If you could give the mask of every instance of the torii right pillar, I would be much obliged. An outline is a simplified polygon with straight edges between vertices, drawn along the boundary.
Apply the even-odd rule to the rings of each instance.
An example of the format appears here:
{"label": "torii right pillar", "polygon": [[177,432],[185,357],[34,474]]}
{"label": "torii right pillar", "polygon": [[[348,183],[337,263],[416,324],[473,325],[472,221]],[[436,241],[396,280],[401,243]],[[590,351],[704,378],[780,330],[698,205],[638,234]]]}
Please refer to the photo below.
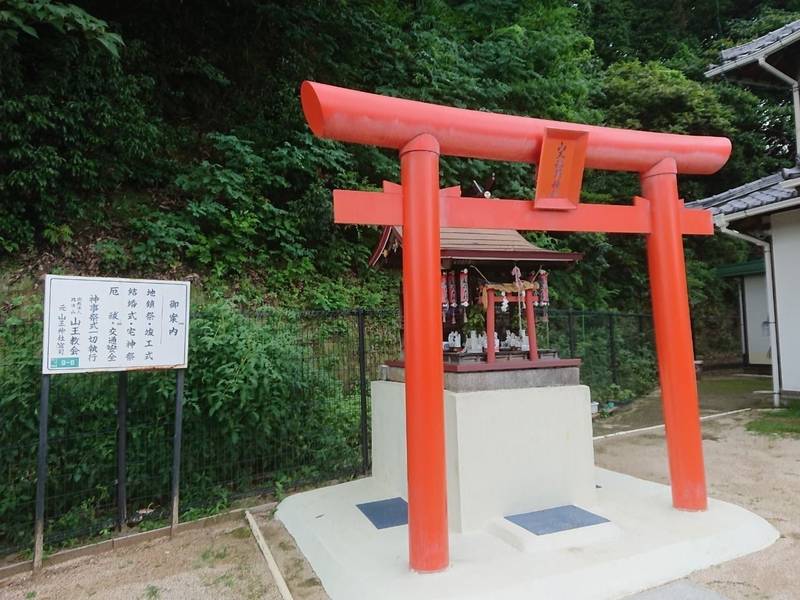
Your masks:
{"label": "torii right pillar", "polygon": [[682,233],[680,217],[683,204],[678,195],[676,161],[667,157],[641,175],[642,192],[650,205],[651,225],[647,240],[647,251],[652,303],[652,307],[673,502],[674,508],[690,511],[699,511],[707,509],[707,497],[699,411]]}

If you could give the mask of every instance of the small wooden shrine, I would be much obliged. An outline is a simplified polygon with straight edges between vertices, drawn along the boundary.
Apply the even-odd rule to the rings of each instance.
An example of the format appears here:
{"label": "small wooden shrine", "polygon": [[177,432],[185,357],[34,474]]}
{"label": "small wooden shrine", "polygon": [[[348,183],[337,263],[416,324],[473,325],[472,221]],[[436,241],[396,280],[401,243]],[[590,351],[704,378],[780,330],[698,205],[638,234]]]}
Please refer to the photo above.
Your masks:
{"label": "small wooden shrine", "polygon": [[[561,365],[557,350],[539,347],[536,336],[536,321],[546,321],[549,302],[548,272],[555,267],[567,267],[581,258],[581,254],[555,251],[536,247],[515,230],[441,228],[441,287],[442,343],[445,371],[471,371],[519,369]],[[386,226],[370,260],[370,265],[400,269],[402,265],[402,226]]]}

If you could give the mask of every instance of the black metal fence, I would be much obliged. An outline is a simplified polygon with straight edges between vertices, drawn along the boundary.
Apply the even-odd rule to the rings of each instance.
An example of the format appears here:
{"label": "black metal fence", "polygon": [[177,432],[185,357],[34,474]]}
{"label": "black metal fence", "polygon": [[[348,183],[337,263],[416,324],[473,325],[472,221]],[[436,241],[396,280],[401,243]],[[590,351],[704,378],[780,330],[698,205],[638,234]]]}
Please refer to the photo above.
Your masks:
{"label": "black metal fence", "polygon": [[626,402],[651,390],[657,380],[657,368],[655,359],[652,320],[649,314],[561,310],[550,310],[548,322],[537,321],[537,336],[540,348],[550,347],[559,351],[561,356],[582,358],[581,381],[592,387],[592,399],[604,402]]}
{"label": "black metal fence", "polygon": [[[225,509],[238,497],[285,489],[296,484],[357,476],[369,469],[369,381],[377,377],[379,364],[400,354],[400,325],[397,311],[354,310],[317,312],[274,311],[245,315],[224,304],[191,315],[190,356],[185,388],[180,507],[182,521]],[[51,551],[82,540],[113,535],[117,519],[117,374],[67,374],[52,377],[44,547]],[[41,323],[7,322],[0,324],[0,558],[0,564],[29,556],[32,548],[36,474],[38,402],[41,361]],[[621,401],[646,391],[655,380],[649,316],[551,310],[547,323],[540,318],[537,328],[541,347],[557,348],[561,356],[582,357],[582,380],[591,386],[594,398]],[[145,529],[166,523],[170,488],[175,376],[169,372],[130,372],[127,376],[127,526]]]}

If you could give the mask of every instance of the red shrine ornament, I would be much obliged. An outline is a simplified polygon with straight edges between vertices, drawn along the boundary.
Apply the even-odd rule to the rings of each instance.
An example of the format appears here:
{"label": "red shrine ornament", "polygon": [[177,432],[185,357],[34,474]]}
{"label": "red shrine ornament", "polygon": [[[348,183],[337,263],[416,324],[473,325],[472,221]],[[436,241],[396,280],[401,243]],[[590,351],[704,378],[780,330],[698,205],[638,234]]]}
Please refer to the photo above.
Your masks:
{"label": "red shrine ornament", "polygon": [[545,270],[541,270],[538,277],[539,283],[539,305],[544,306],[549,306],[549,297],[548,274]]}

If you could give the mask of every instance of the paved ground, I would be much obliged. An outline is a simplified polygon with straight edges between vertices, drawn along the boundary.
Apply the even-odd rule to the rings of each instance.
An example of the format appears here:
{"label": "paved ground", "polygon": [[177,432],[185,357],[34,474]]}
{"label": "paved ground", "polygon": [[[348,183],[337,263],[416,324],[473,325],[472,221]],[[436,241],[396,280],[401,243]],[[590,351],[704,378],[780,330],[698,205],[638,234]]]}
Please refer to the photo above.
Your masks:
{"label": "paved ground", "polygon": [[[633,596],[627,600],[800,600],[800,582],[795,574],[800,563],[800,439],[767,437],[748,433],[744,426],[754,417],[750,412],[704,421],[703,434],[710,492],[714,497],[741,505],[767,518],[783,534],[777,543],[765,551],[696,573],[686,579]],[[597,440],[595,444],[597,465],[646,479],[669,483],[663,429]],[[702,414],[710,415],[751,407],[769,407],[771,395],[754,392],[769,391],[771,383],[768,377],[712,376],[704,377],[700,386]],[[297,600],[327,600],[327,596],[313,572],[280,523],[263,520],[260,525]],[[595,434],[600,435],[662,424],[660,397],[655,393],[609,418],[595,422]]]}
{"label": "paved ground", "polygon": [[310,565],[297,547],[292,537],[280,522],[272,519],[272,515],[263,513],[259,515],[254,515],[266,540],[290,591],[295,600],[330,600],[328,596]]}
{"label": "paved ground", "polygon": [[[765,551],[696,573],[686,579],[633,596],[627,600],[800,600],[800,582],[795,574],[800,563],[800,439],[767,437],[746,432],[745,425],[753,416],[750,412],[704,421],[703,434],[710,492],[713,496],[745,507],[768,519],[782,534],[779,541]],[[650,480],[669,483],[663,429],[647,432],[613,437],[595,442],[597,465]],[[745,408],[770,406],[771,396],[762,392],[770,390],[770,378],[710,375],[700,382],[701,412],[706,416]],[[262,528],[291,589],[299,600],[327,600],[327,596],[310,568],[280,523],[263,521]],[[595,436],[663,424],[659,395],[654,394],[635,403],[609,418],[595,421]]]}
{"label": "paved ground", "polygon": [[35,579],[28,575],[20,575],[0,582],[0,599],[9,600],[280,600],[280,596],[246,523],[242,520],[196,530],[183,531],[172,540],[163,538],[132,547],[92,557],[79,558],[60,565],[47,568]]}
{"label": "paved ground", "polygon": [[[766,550],[692,575],[688,579],[634,596],[629,600],[707,600],[800,599],[800,583],[795,574],[800,556],[800,439],[752,435],[744,427],[754,417],[751,412],[704,421],[703,434],[709,489],[711,496],[748,508],[770,521],[782,534],[778,542]],[[597,465],[646,479],[669,483],[663,429],[595,441]],[[701,412],[704,416],[746,408],[769,408],[771,404],[771,381],[768,377],[711,374],[703,378],[699,385]],[[604,435],[663,423],[659,394],[655,393],[634,403],[608,418],[596,420],[594,424],[595,435]]]}

